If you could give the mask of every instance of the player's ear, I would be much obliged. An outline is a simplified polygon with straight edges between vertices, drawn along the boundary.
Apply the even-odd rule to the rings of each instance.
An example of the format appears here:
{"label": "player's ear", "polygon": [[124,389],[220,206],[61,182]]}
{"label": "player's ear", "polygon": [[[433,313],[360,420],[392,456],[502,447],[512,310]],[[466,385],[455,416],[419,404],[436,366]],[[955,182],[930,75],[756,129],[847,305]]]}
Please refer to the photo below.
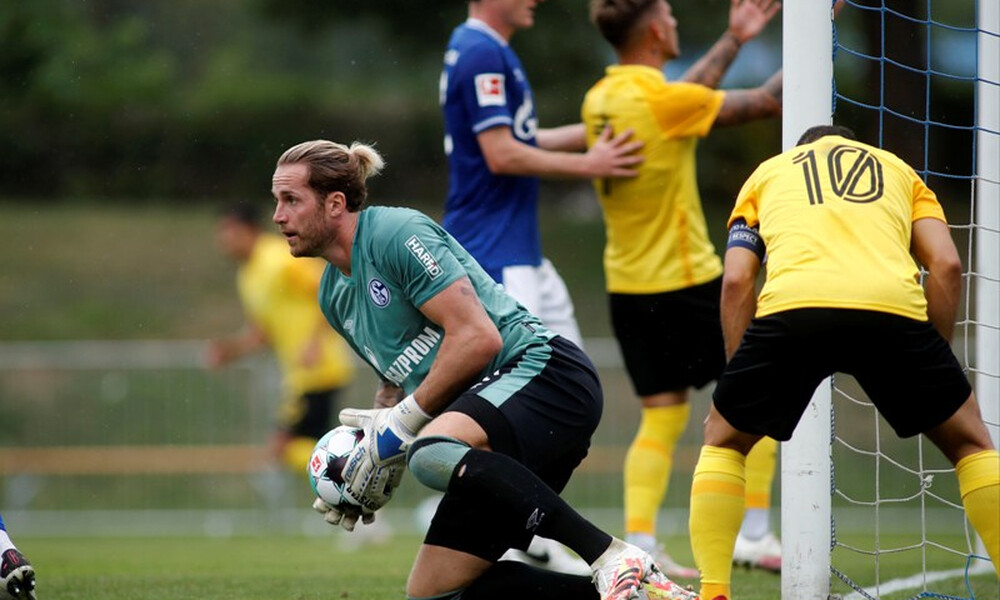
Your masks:
{"label": "player's ear", "polygon": [[645,19],[645,30],[641,32],[643,36],[649,36],[658,42],[662,42],[666,39],[667,33],[666,29],[660,21],[656,19]]}
{"label": "player's ear", "polygon": [[324,203],[326,212],[332,216],[335,216],[347,211],[347,203],[345,194],[340,191],[335,191],[327,194]]}

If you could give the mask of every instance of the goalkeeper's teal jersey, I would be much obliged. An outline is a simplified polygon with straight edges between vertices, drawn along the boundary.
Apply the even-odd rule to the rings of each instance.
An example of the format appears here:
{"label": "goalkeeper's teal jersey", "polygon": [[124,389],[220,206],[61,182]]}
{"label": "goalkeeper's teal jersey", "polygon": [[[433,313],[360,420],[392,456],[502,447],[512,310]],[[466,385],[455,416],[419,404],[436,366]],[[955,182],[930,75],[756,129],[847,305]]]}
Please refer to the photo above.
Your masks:
{"label": "goalkeeper's teal jersey", "polygon": [[384,379],[411,393],[426,376],[442,342],[444,330],[420,312],[419,307],[464,275],[470,279],[487,313],[498,329],[504,341],[502,350],[483,371],[482,376],[490,374],[534,344],[543,344],[555,336],[539,320],[504,292],[457,241],[426,215],[412,209],[387,207],[372,207],[361,211],[352,248],[351,277],[328,265],[322,279],[319,297],[322,310],[329,322],[354,349]]}

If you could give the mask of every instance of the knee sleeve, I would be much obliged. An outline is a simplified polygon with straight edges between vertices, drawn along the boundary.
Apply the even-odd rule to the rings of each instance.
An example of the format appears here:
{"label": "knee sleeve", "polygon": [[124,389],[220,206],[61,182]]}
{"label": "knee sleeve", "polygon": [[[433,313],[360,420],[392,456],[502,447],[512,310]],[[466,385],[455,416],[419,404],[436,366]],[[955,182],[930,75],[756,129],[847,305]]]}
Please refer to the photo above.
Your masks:
{"label": "knee sleeve", "polygon": [[430,436],[416,440],[407,451],[407,466],[416,479],[422,484],[428,487],[442,492],[446,492],[453,473],[459,462],[470,449],[468,445],[461,441],[453,438],[442,436]]}

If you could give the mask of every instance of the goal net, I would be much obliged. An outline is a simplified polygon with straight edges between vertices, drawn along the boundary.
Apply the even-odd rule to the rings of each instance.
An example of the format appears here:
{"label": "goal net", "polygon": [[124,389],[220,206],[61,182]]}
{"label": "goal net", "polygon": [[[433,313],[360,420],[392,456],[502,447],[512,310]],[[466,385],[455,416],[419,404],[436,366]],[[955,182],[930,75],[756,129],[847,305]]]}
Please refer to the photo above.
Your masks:
{"label": "goal net", "polygon": [[[964,293],[952,346],[971,379],[995,444],[1000,430],[1000,268],[1000,8],[995,0],[848,0],[831,28],[829,3],[820,8],[801,2],[785,2],[785,147],[808,125],[830,121],[853,128],[861,138],[892,151],[907,161],[941,198],[964,263]],[[830,593],[854,600],[881,598],[998,598],[1000,591],[990,562],[965,517],[953,468],[926,437],[898,440],[851,377],[838,375],[820,389],[796,436],[783,450],[782,529],[786,552],[783,598],[824,598]],[[803,62],[802,54],[829,67],[828,71]],[[829,110],[825,115],[804,106],[811,102]],[[808,31],[789,32],[791,25]]]}

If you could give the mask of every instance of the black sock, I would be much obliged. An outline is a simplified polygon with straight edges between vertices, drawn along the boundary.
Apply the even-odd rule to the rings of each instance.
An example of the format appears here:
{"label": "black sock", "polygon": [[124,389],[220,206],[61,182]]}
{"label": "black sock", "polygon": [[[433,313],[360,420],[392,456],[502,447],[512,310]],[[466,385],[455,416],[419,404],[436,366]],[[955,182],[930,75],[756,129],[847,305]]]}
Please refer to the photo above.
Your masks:
{"label": "black sock", "polygon": [[496,563],[461,593],[462,600],[501,600],[545,598],[547,600],[599,600],[599,595],[591,579],[585,576],[572,575],[545,570],[519,562],[505,560]]}
{"label": "black sock", "polygon": [[509,508],[517,518],[522,518],[526,528],[538,535],[556,540],[572,549],[591,565],[611,544],[612,538],[580,515],[532,472],[510,457],[494,452],[472,449],[463,457],[451,478],[448,491],[493,499],[502,505]]}

